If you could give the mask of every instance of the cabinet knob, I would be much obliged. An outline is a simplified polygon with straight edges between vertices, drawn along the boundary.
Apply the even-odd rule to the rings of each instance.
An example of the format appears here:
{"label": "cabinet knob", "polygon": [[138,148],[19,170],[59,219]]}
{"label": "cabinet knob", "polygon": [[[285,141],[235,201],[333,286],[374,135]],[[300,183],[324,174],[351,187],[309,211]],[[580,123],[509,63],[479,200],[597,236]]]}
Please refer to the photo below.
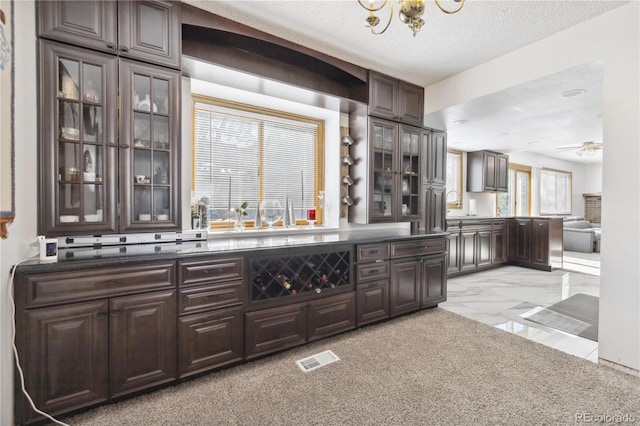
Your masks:
{"label": "cabinet knob", "polygon": [[128,52],[129,48],[127,46],[121,45],[119,46],[119,50],[120,50],[124,52]]}
{"label": "cabinet knob", "polygon": [[115,49],[116,46],[115,43],[111,42],[107,42],[106,45],[107,47],[111,49]]}

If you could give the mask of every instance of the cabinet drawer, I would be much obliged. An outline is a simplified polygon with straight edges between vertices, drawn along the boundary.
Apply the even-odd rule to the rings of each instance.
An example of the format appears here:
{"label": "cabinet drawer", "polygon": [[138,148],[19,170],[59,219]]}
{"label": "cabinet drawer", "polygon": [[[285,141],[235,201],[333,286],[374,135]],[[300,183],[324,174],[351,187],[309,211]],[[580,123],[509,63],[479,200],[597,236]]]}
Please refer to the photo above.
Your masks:
{"label": "cabinet drawer", "polygon": [[358,326],[370,323],[379,320],[389,318],[389,280],[379,280],[357,286],[357,322]]}
{"label": "cabinet drawer", "polygon": [[446,238],[440,238],[436,239],[421,239],[408,241],[396,242],[391,243],[391,258],[397,258],[411,256],[432,254],[444,252],[446,251]]}
{"label": "cabinet drawer", "polygon": [[307,313],[306,304],[295,304],[286,306],[247,313],[245,317],[245,358],[249,359],[272,352],[303,344],[306,342]]}
{"label": "cabinet drawer", "polygon": [[243,272],[243,258],[225,258],[223,259],[216,259],[199,261],[179,262],[179,278],[180,286],[185,286],[226,281],[242,278]]}
{"label": "cabinet drawer", "polygon": [[308,342],[355,328],[356,318],[355,292],[348,293],[309,302],[308,321],[308,329],[307,338]]}
{"label": "cabinet drawer", "polygon": [[29,275],[25,277],[25,308],[33,307],[115,296],[131,293],[175,287],[175,262],[170,262],[147,265],[90,269],[46,274]]}
{"label": "cabinet drawer", "polygon": [[358,265],[357,268],[357,282],[359,283],[364,281],[381,279],[382,278],[388,278],[390,270],[389,261],[383,261],[381,262],[374,262],[374,263]]}
{"label": "cabinet drawer", "polygon": [[389,258],[389,245],[385,243],[383,244],[371,244],[361,245],[357,246],[357,262],[379,260],[384,260]]}
{"label": "cabinet drawer", "polygon": [[195,287],[191,287],[180,290],[180,314],[190,313],[239,304],[243,303],[243,281],[237,280],[224,283]]}

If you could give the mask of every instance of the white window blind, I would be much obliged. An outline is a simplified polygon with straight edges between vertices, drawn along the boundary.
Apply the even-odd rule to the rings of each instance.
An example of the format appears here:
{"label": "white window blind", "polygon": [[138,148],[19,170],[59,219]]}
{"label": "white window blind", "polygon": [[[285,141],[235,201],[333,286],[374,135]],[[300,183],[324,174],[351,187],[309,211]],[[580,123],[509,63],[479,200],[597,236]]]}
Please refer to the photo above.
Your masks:
{"label": "white window blind", "polygon": [[232,212],[246,200],[249,206],[247,219],[252,220],[261,201],[265,199],[278,199],[284,207],[286,196],[293,203],[297,218],[306,218],[306,209],[313,207],[316,200],[318,165],[317,153],[320,123],[303,121],[200,102],[196,102],[194,113],[194,190],[197,198],[208,197],[213,221],[225,220],[230,204]]}
{"label": "white window blind", "polygon": [[541,183],[541,214],[546,215],[571,214],[572,210],[571,200],[572,182],[572,174],[568,172],[546,169],[542,169],[540,177]]}

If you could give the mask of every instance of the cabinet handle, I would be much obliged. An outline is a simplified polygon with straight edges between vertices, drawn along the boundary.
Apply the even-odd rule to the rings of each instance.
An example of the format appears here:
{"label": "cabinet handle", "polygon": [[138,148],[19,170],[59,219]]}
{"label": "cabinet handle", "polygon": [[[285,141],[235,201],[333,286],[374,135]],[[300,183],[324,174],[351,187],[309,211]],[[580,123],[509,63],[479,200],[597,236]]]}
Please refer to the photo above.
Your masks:
{"label": "cabinet handle", "polygon": [[109,49],[115,49],[116,46],[115,43],[111,42],[107,42],[106,45]]}
{"label": "cabinet handle", "polygon": [[369,270],[369,272],[367,272],[371,275],[372,274],[376,274],[380,272],[380,270],[379,269],[375,269],[373,270]]}
{"label": "cabinet handle", "polygon": [[379,283],[372,283],[368,285],[367,288],[373,288],[379,285],[377,284]]}
{"label": "cabinet handle", "polygon": [[112,147],[117,147],[117,144],[115,142],[111,141],[107,141],[107,146]]}
{"label": "cabinet handle", "polygon": [[381,259],[380,259],[378,259],[374,262],[377,263],[381,263],[385,261]]}
{"label": "cabinet handle", "polygon": [[127,46],[121,45],[120,44],[119,49],[124,52],[128,52],[129,48]]}
{"label": "cabinet handle", "polygon": [[370,249],[369,254],[380,254],[380,251],[378,250],[371,250]]}
{"label": "cabinet handle", "polygon": [[94,316],[96,320],[101,320],[107,317],[107,313],[101,312],[97,313]]}
{"label": "cabinet handle", "polygon": [[115,310],[111,312],[111,315],[116,316],[120,316],[122,314],[122,310]]}
{"label": "cabinet handle", "polygon": [[97,282],[96,285],[101,286],[110,286],[119,285],[121,284],[120,281],[112,280],[108,280],[110,281],[105,281]]}
{"label": "cabinet handle", "polygon": [[216,269],[207,269],[203,270],[204,275],[205,274],[222,273],[223,271],[223,269],[222,268],[218,268]]}

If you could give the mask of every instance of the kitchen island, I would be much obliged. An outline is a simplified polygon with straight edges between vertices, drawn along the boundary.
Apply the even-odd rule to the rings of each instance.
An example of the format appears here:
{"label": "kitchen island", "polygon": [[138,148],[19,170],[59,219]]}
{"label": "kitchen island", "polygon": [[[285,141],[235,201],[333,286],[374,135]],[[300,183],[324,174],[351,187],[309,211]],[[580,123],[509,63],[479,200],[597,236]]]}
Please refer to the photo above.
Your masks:
{"label": "kitchen island", "polygon": [[[82,247],[61,249],[56,263],[48,263],[32,260],[17,266],[14,290],[16,305],[16,342],[26,385],[38,408],[52,414],[63,415],[172,384],[182,380],[382,320],[434,306],[446,299],[446,232],[430,233],[396,230],[358,232],[327,232],[291,235],[269,235],[160,243]],[[36,422],[41,418],[29,408],[16,385],[16,423]]]}

